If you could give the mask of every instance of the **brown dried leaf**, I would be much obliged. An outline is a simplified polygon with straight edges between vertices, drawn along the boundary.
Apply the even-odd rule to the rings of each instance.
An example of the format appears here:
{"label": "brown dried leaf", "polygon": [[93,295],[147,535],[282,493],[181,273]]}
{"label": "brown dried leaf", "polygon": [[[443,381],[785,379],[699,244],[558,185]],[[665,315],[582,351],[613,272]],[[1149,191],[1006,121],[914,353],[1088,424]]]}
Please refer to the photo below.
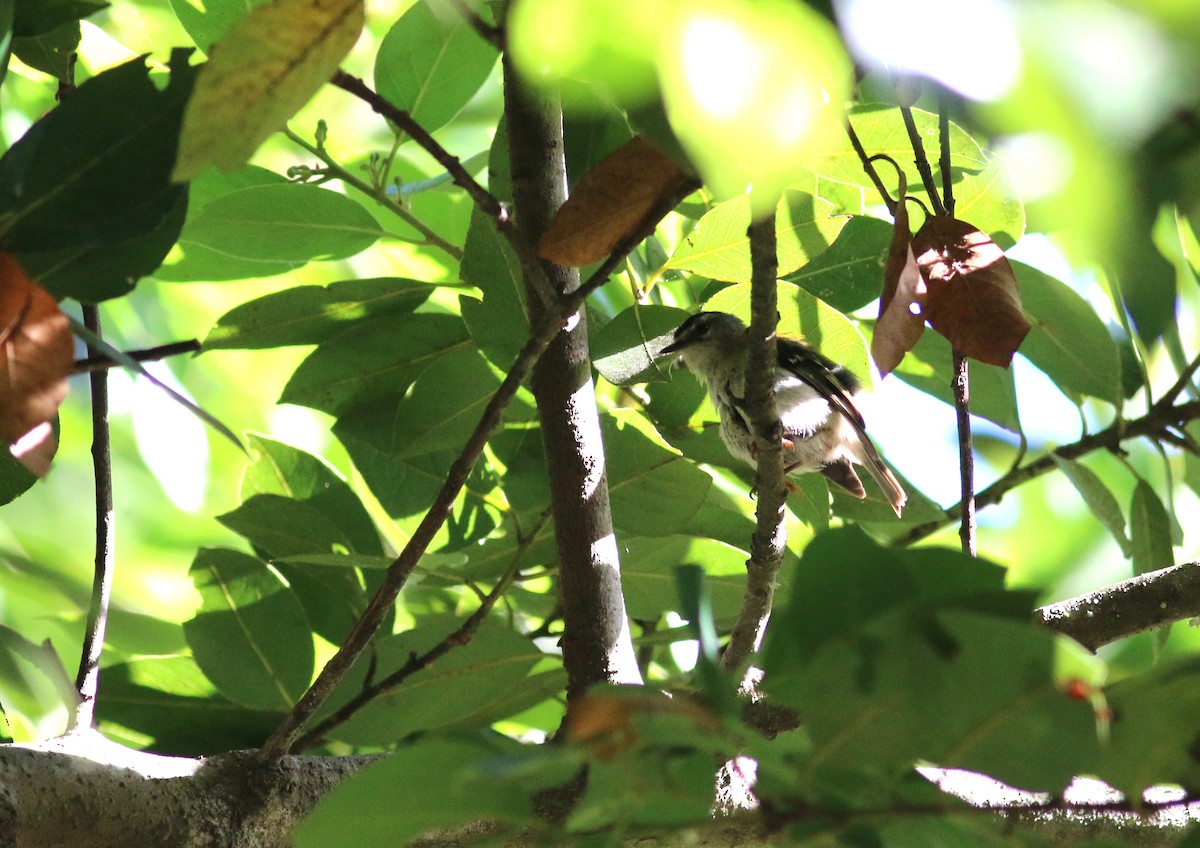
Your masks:
{"label": "brown dried leaf", "polygon": [[886,376],[898,366],[907,352],[913,349],[920,338],[925,327],[924,306],[927,294],[927,288],[919,269],[910,244],[905,244],[901,268],[893,291],[894,297],[889,299],[886,308],[881,298],[881,311],[873,334],[871,348],[872,356],[881,375]]}
{"label": "brown dried leaf", "polygon": [[904,202],[905,185],[902,173],[898,194],[900,199],[896,207],[894,228],[885,270],[884,286],[881,292],[879,316],[872,339],[872,356],[881,374],[886,375],[896,368],[905,354],[914,347],[923,332],[925,324],[923,313],[927,290],[912,251],[907,208]]}
{"label": "brown dried leaf", "polygon": [[978,361],[1007,368],[1015,352],[1031,328],[1023,313],[1017,282],[1012,268],[1002,251],[987,235],[968,223],[957,219],[939,216],[929,218],[913,239],[912,248],[928,290],[924,317],[934,329],[948,339],[955,350]]}
{"label": "brown dried leaf", "polygon": [[45,475],[56,445],[50,424],[67,392],[67,379],[73,368],[73,343],[68,320],[49,293],[28,278],[11,254],[0,252],[0,438],[9,443],[13,454],[35,474]]}
{"label": "brown dried leaf", "polygon": [[631,235],[658,202],[678,190],[690,177],[684,170],[646,138],[637,136],[593,166],[581,179],[564,205],[557,211],[539,242],[538,251],[542,258],[565,266],[580,267],[607,257],[621,241]]}

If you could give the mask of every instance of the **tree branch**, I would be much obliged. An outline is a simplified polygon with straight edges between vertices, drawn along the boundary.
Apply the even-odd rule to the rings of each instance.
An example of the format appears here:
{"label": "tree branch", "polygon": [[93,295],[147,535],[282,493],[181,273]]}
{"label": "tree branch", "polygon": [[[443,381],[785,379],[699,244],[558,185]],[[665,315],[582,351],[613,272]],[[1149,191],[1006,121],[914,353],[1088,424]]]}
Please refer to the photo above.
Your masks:
{"label": "tree branch", "polygon": [[[93,725],[99,675],[99,664],[104,642],[112,589],[115,533],[107,374],[102,370],[90,374],[92,433],[92,454],[94,473],[95,541],[94,578],[76,681],[79,698],[71,724],[72,730],[90,729]],[[94,305],[83,305],[84,325],[98,336],[101,331],[99,308]]]}
{"label": "tree branch", "polygon": [[297,740],[293,747],[297,750],[305,750],[321,742],[331,729],[347,721],[370,701],[397,688],[415,673],[429,667],[437,660],[455,648],[469,644],[475,633],[499,600],[519,575],[521,558],[550,517],[548,512],[518,547],[508,569],[497,584],[481,600],[480,606],[453,632],[424,654],[414,655],[402,666],[377,683],[369,683],[349,702],[323,719]]}
{"label": "tree branch", "polygon": [[[1000,502],[1005,494],[1017,486],[1055,468],[1054,455],[1066,459],[1076,459],[1096,450],[1104,449],[1117,451],[1124,440],[1141,437],[1157,439],[1169,431],[1200,417],[1200,400],[1173,406],[1154,407],[1140,418],[1130,421],[1118,420],[1103,430],[1056,449],[1027,464],[1014,468],[976,495],[976,505],[981,508]],[[908,533],[892,542],[895,546],[906,546],[922,540],[953,522],[961,511],[961,503],[948,508],[938,519],[913,527]]]}
{"label": "tree branch", "polygon": [[945,215],[947,210],[938,191],[919,131],[916,126],[912,113],[911,107],[901,104],[900,109],[914,155],[914,161],[936,215]]}
{"label": "tree branch", "polygon": [[1037,621],[1072,638],[1092,651],[1117,640],[1176,621],[1200,616],[1200,563],[1192,562],[1142,574],[1090,593],[1041,607],[1034,613]]}
{"label": "tree branch", "polygon": [[751,319],[745,381],[745,399],[757,452],[756,488],[757,492],[756,524],[747,565],[747,582],[742,608],[720,661],[725,668],[739,668],[757,648],[771,611],[776,578],[783,557],[787,536],[784,521],[786,494],[782,449],[782,427],[774,396],[777,320],[777,269],[775,213],[773,209],[754,220],[748,230],[752,266]]}
{"label": "tree branch", "polygon": [[[590,360],[586,315],[581,311],[562,329],[533,370],[531,386],[536,401],[546,458],[559,564],[564,626],[562,645],[569,703],[595,683],[641,683],[622,591],[619,555],[612,523],[605,463],[595,458],[605,456]],[[526,83],[503,57],[505,103],[515,210],[522,227],[517,239],[535,245],[567,195],[561,107],[556,93]],[[555,291],[570,292],[580,288],[579,270],[538,260],[538,271]],[[531,316],[539,317],[546,307],[534,297],[528,297]],[[526,287],[537,287],[526,268]]]}
{"label": "tree branch", "polygon": [[[968,358],[954,350],[952,385],[959,441],[961,507],[960,512],[960,538],[963,551],[971,556],[976,556],[976,511],[973,443],[969,407],[970,383]],[[939,118],[939,167],[942,178],[943,207],[947,215],[953,216],[955,207],[951,169],[950,130],[947,95],[943,92],[940,99]],[[923,147],[918,136],[913,135],[916,126],[911,126],[910,135],[915,151],[920,151],[919,158],[924,159]],[[911,125],[911,112],[906,120]]]}

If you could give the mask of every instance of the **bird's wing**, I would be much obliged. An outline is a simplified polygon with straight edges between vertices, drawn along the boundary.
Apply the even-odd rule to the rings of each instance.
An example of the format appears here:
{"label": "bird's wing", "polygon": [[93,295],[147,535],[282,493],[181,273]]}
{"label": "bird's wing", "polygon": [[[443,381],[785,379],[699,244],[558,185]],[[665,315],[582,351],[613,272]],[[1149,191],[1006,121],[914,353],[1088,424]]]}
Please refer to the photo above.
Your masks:
{"label": "bird's wing", "polygon": [[865,440],[865,421],[852,400],[852,393],[858,389],[858,382],[846,369],[816,351],[790,339],[780,338],[778,342],[778,363],[781,368],[801,379],[829,401],[833,408],[844,416]]}

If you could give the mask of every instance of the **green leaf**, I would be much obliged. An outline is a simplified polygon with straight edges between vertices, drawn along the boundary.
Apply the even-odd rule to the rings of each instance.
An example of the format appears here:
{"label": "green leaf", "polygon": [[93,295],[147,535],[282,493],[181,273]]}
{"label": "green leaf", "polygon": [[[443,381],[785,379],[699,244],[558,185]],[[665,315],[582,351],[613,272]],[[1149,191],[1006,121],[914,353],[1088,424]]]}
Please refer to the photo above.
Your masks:
{"label": "green leaf", "polygon": [[183,226],[187,204],[185,194],[180,194],[172,208],[167,211],[159,223],[147,231],[127,239],[115,239],[108,243],[62,248],[58,250],[20,253],[20,263],[28,275],[38,280],[56,299],[72,298],[89,304],[121,296],[131,291],[140,279],[156,271],[175,244]]}
{"label": "green leaf", "polygon": [[1108,529],[1126,557],[1132,556],[1131,542],[1126,533],[1126,523],[1124,515],[1116,498],[1100,478],[1089,468],[1081,463],[1066,459],[1052,452],[1050,456],[1058,467],[1077,490],[1092,513]]}
{"label": "green leaf", "polygon": [[1169,517],[1154,489],[1143,479],[1139,478],[1133,493],[1129,521],[1134,575],[1140,575],[1173,565],[1174,561]]}
{"label": "green leaf", "polygon": [[[497,622],[485,621],[468,643],[457,645],[425,667],[418,669],[401,684],[374,697],[348,721],[330,730],[330,737],[356,745],[390,745],[415,733],[453,725],[465,728],[468,717],[478,716],[482,728],[495,718],[488,706],[508,697],[524,686],[530,671],[544,656],[530,640]],[[369,665],[375,667],[373,681],[382,681],[417,657],[422,656],[456,631],[462,622],[448,617],[427,618],[403,633],[377,639],[374,657],[360,660],[330,700],[325,713],[332,712],[361,691]]]}
{"label": "green leaf", "polygon": [[[397,405],[394,399],[382,399],[355,408],[341,415],[334,427],[334,433],[346,447],[354,463],[373,493],[390,516],[398,518],[423,514],[444,483],[448,468],[458,454],[456,449],[401,458],[395,456],[405,445],[394,440],[391,431]],[[457,504],[465,514],[459,517],[461,524],[453,520],[447,532],[468,534],[463,539],[486,536],[495,520],[489,513],[495,507],[488,497],[496,482],[488,472],[477,466]]]}
{"label": "green leaf", "polygon": [[[0,452],[0,505],[6,504],[14,500],[33,486],[40,479],[31,472],[8,451]],[[55,423],[57,431],[57,419]]]}
{"label": "green leaf", "polygon": [[[70,78],[72,67],[72,55],[77,51],[81,38],[81,30],[78,20],[65,23],[47,32],[35,35],[14,37],[12,43],[12,53],[27,65],[48,74],[61,81],[65,81]],[[22,8],[29,7],[25,3]]]}
{"label": "green leaf", "polygon": [[[854,529],[819,535],[804,552],[787,605],[773,618],[764,666],[764,682],[769,692],[803,713],[812,752],[797,763],[800,784],[812,792],[830,792],[847,773],[900,782],[917,760],[978,771],[1023,788],[1057,791],[1093,764],[1097,748],[1091,707],[1060,693],[1054,683],[1055,635],[1028,621],[1033,595],[1003,590],[1004,570],[954,551],[933,549],[898,551],[881,548]],[[1054,758],[1037,756],[1053,748]]]}
{"label": "green leaf", "polygon": [[1195,756],[1195,741],[1200,730],[1197,718],[1200,714],[1200,660],[1193,655],[1166,660],[1144,672],[1106,687],[1104,697],[1111,714],[1110,739],[1095,774],[1131,798],[1140,798],[1143,790],[1153,785],[1172,783],[1193,786],[1200,777]]}
{"label": "green leaf", "polygon": [[39,646],[9,627],[0,625],[0,703],[16,742],[27,742],[58,735],[66,730],[68,721],[78,702],[78,697],[72,681],[49,640]]}
{"label": "green leaf", "polygon": [[[868,156],[886,155],[902,165],[913,162],[913,152],[899,107],[875,103],[854,106],[850,111],[850,120]],[[841,133],[830,137],[829,144],[806,164],[810,171],[826,178],[863,187],[874,193],[874,187],[846,134]],[[967,132],[952,121],[950,128],[951,166],[971,171],[983,171],[990,163],[981,148]],[[920,109],[912,109],[913,117],[927,152],[934,161],[938,147],[938,115]],[[877,161],[875,166],[886,185],[895,187],[894,169],[887,162]],[[921,184],[915,169],[910,167],[908,185],[915,187]]]}
{"label": "green leaf", "polygon": [[[354,843],[361,848],[392,848],[434,829],[482,819],[515,824],[536,824],[529,800],[536,787],[566,784],[578,765],[571,753],[542,750],[548,746],[526,746],[494,737],[452,739],[426,738],[391,754],[340,783],[294,831],[296,848],[323,848],[345,840],[347,822],[354,822]],[[545,777],[535,784],[529,777],[546,771]],[[565,767],[555,763],[569,759]]]}
{"label": "green leaf", "polygon": [[245,17],[249,11],[257,6],[264,5],[271,0],[207,0],[202,4],[195,3],[190,0],[170,0],[170,5],[179,22],[202,51],[208,53],[214,43],[219,41],[234,23]]}
{"label": "green leaf", "polygon": [[255,166],[248,166],[231,174],[210,172],[192,181],[189,188],[187,215],[183,230],[179,235],[180,240],[154,275],[157,279],[174,282],[235,280],[270,276],[285,273],[304,264],[298,261],[266,261],[236,257],[226,254],[221,245],[209,246],[199,243],[190,237],[189,224],[202,217],[206,206],[214,200],[245,188],[272,185],[288,185],[287,180],[282,176]]}
{"label": "green leaf", "polygon": [[280,402],[303,405],[338,415],[352,407],[377,398],[401,396],[411,383],[436,360],[453,351],[465,349],[470,343],[462,320],[455,316],[439,314],[412,314],[394,313],[353,323],[340,333],[324,341],[295,371],[283,391]]}
{"label": "green leaf", "polygon": [[655,356],[672,340],[674,330],[687,318],[689,313],[672,307],[653,305],[636,305],[617,314],[613,319],[591,335],[590,345],[593,362],[599,373],[610,383],[621,386],[650,381],[669,379],[664,366],[655,363]]}
{"label": "green leaf", "polygon": [[172,55],[170,81],[162,91],[151,82],[142,58],[110,69],[81,85],[71,96],[40,120],[0,159],[0,232],[6,245],[17,254],[109,245],[143,237],[158,227],[182,198],[185,188],[168,182],[182,110],[191,89],[196,70],[188,67],[184,53],[178,51]]}
{"label": "green leaf", "polygon": [[247,709],[221,697],[190,656],[157,656],[140,658],[104,668],[103,695],[96,703],[97,717],[103,731],[117,738],[133,734],[135,738],[152,740],[155,753],[177,756],[203,756],[215,750],[244,750],[260,747],[281,719],[281,712]]}
{"label": "green leaf", "polygon": [[[392,434],[396,449],[392,456],[399,459],[451,448],[460,449],[477,426],[483,411],[501,384],[501,379],[478,351],[467,349],[450,352],[430,366],[415,382],[397,407]],[[532,406],[519,395],[506,411],[508,419],[526,419],[535,415]]]}
{"label": "green leaf", "polygon": [[[679,609],[675,570],[679,565],[693,563],[702,566],[715,621],[721,627],[731,626],[740,611],[745,591],[747,553],[743,550],[713,539],[683,535],[671,535],[652,538],[625,535],[621,540],[621,573],[628,615],[633,619],[657,620],[664,610]],[[747,535],[743,543],[750,542]]]}
{"label": "green leaf", "polygon": [[[488,358],[499,367],[507,369],[515,359],[528,335],[528,319],[525,312],[525,284],[520,262],[510,244],[499,233],[492,218],[476,208],[472,212],[461,265],[461,280],[483,292],[483,301],[460,298],[461,313],[474,341]],[[498,126],[489,156],[489,189],[499,200],[511,199],[511,184],[506,127],[502,119]]]}
{"label": "green leaf", "polygon": [[381,43],[376,57],[375,80],[378,93],[395,105],[408,112],[426,131],[433,132],[449,122],[480,88],[496,63],[497,51],[476,33],[463,14],[443,2],[436,8],[423,0],[414,4],[396,21]]}
{"label": "green leaf", "polygon": [[[694,228],[679,244],[666,267],[684,270],[714,279],[735,282],[749,282],[751,269],[747,229],[751,219],[751,202],[749,196],[741,195],[717,205],[700,219]],[[785,192],[776,212],[778,272],[781,276],[797,269],[829,247],[848,221],[845,217],[831,217],[833,207],[829,202],[802,192],[790,190]]]}
{"label": "green leaf", "polygon": [[703,502],[712,481],[710,477],[667,444],[643,415],[633,410],[614,410],[601,418],[602,430],[608,461],[608,482],[614,527],[624,532],[648,536],[659,536],[679,533]]}
{"label": "green leaf", "polygon": [[783,278],[802,287],[834,308],[844,312],[853,312],[878,298],[883,284],[883,273],[893,228],[884,221],[869,216],[855,215],[849,219],[830,247],[812,260]]}
{"label": "green leaf", "polygon": [[410,313],[434,292],[436,285],[402,278],[373,278],[332,283],[326,286],[300,286],[269,294],[238,306],[221,317],[204,342],[205,349],[257,349],[322,343],[343,330],[351,323],[366,318],[396,313]]}
{"label": "green leaf", "polygon": [[187,182],[212,166],[229,172],[243,166],[268,135],[278,130],[329,80],[362,31],[364,16],[363,0],[329,0],[320,4],[305,0],[276,0],[252,10],[223,34],[220,48],[204,66],[187,108],[179,135],[179,156],[171,178]]}
{"label": "green leaf", "polygon": [[22,3],[18,5],[13,23],[13,31],[19,38],[45,34],[66,24],[74,22],[109,7],[109,3],[102,0],[40,0],[36,3]]}
{"label": "green leaf", "polygon": [[314,664],[314,649],[311,631],[299,601],[277,574],[256,558],[228,549],[200,549],[189,572],[202,598],[197,616],[184,624],[185,635],[198,665],[225,697],[251,709],[288,710],[310,684]]}
{"label": "green leaf", "polygon": [[1020,352],[1045,373],[1066,393],[1089,395],[1117,405],[1121,398],[1120,363],[1118,349],[1109,332],[1094,310],[1078,293],[1062,282],[1020,262],[1012,262],[1019,284],[1024,311],[1033,328],[1020,347]]}
{"label": "green leaf", "polygon": [[241,489],[241,498],[246,499],[262,494],[279,495],[308,504],[336,526],[351,552],[368,555],[381,555],[383,550],[373,523],[361,500],[340,475],[320,458],[301,450],[258,434],[251,434],[250,441],[253,461],[246,470]]}
{"label": "green leaf", "polygon": [[[908,352],[894,373],[906,383],[953,407],[954,401],[951,385],[953,358],[949,343],[937,333],[925,332],[912,351]],[[1011,370],[972,361],[970,367],[971,389],[971,413],[980,416],[1013,433],[1021,432],[1013,374]]]}
{"label": "green leaf", "polygon": [[197,246],[221,252],[234,258],[258,262],[302,264],[310,260],[347,258],[367,249],[384,233],[375,220],[361,205],[338,193],[311,185],[289,183],[248,187],[216,198],[205,205],[198,216],[190,221],[179,239],[185,250]]}
{"label": "green leaf", "polygon": [[955,188],[955,217],[971,222],[975,227],[991,236],[1000,247],[1006,250],[1014,245],[1025,233],[1026,219],[1025,211],[1015,179],[1007,163],[999,157],[990,157],[986,167],[978,173],[963,173]]}
{"label": "green leaf", "polygon": [[272,558],[308,553],[334,553],[341,550],[352,551],[350,540],[329,515],[309,502],[272,494],[259,494],[251,497],[234,510],[216,517],[220,523],[247,539],[252,545]]}
{"label": "green leaf", "polygon": [[[245,502],[236,510],[217,519],[249,540],[255,547],[268,553],[299,599],[314,630],[334,644],[339,644],[364,608],[371,581],[362,581],[353,567],[367,562],[371,568],[390,566],[391,558],[384,557],[377,531],[363,503],[341,476],[316,456],[259,435],[251,435],[251,449],[255,459],[247,469],[240,493]],[[340,561],[337,569],[313,562],[323,556]]]}

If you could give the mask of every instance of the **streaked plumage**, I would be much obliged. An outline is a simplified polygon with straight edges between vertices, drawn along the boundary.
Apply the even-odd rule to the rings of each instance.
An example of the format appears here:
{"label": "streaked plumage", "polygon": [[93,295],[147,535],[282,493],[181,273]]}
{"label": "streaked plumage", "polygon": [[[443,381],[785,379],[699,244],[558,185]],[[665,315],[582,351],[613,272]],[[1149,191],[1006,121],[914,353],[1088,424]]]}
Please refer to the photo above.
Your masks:
{"label": "streaked plumage", "polygon": [[[876,481],[898,516],[908,497],[883,460],[865,430],[865,422],[854,401],[862,389],[858,381],[847,369],[798,341],[782,338],[778,340],[778,364],[775,376],[775,398],[784,433],[784,462],[787,473],[819,472],[860,499],[867,495],[853,465],[863,465]],[[740,319],[723,312],[702,312],[688,318],[675,332],[673,342],[661,351],[664,356],[673,354],[704,383],[720,419],[720,436],[732,455],[756,466],[754,443],[744,405],[744,378],[747,355],[747,327]]]}

